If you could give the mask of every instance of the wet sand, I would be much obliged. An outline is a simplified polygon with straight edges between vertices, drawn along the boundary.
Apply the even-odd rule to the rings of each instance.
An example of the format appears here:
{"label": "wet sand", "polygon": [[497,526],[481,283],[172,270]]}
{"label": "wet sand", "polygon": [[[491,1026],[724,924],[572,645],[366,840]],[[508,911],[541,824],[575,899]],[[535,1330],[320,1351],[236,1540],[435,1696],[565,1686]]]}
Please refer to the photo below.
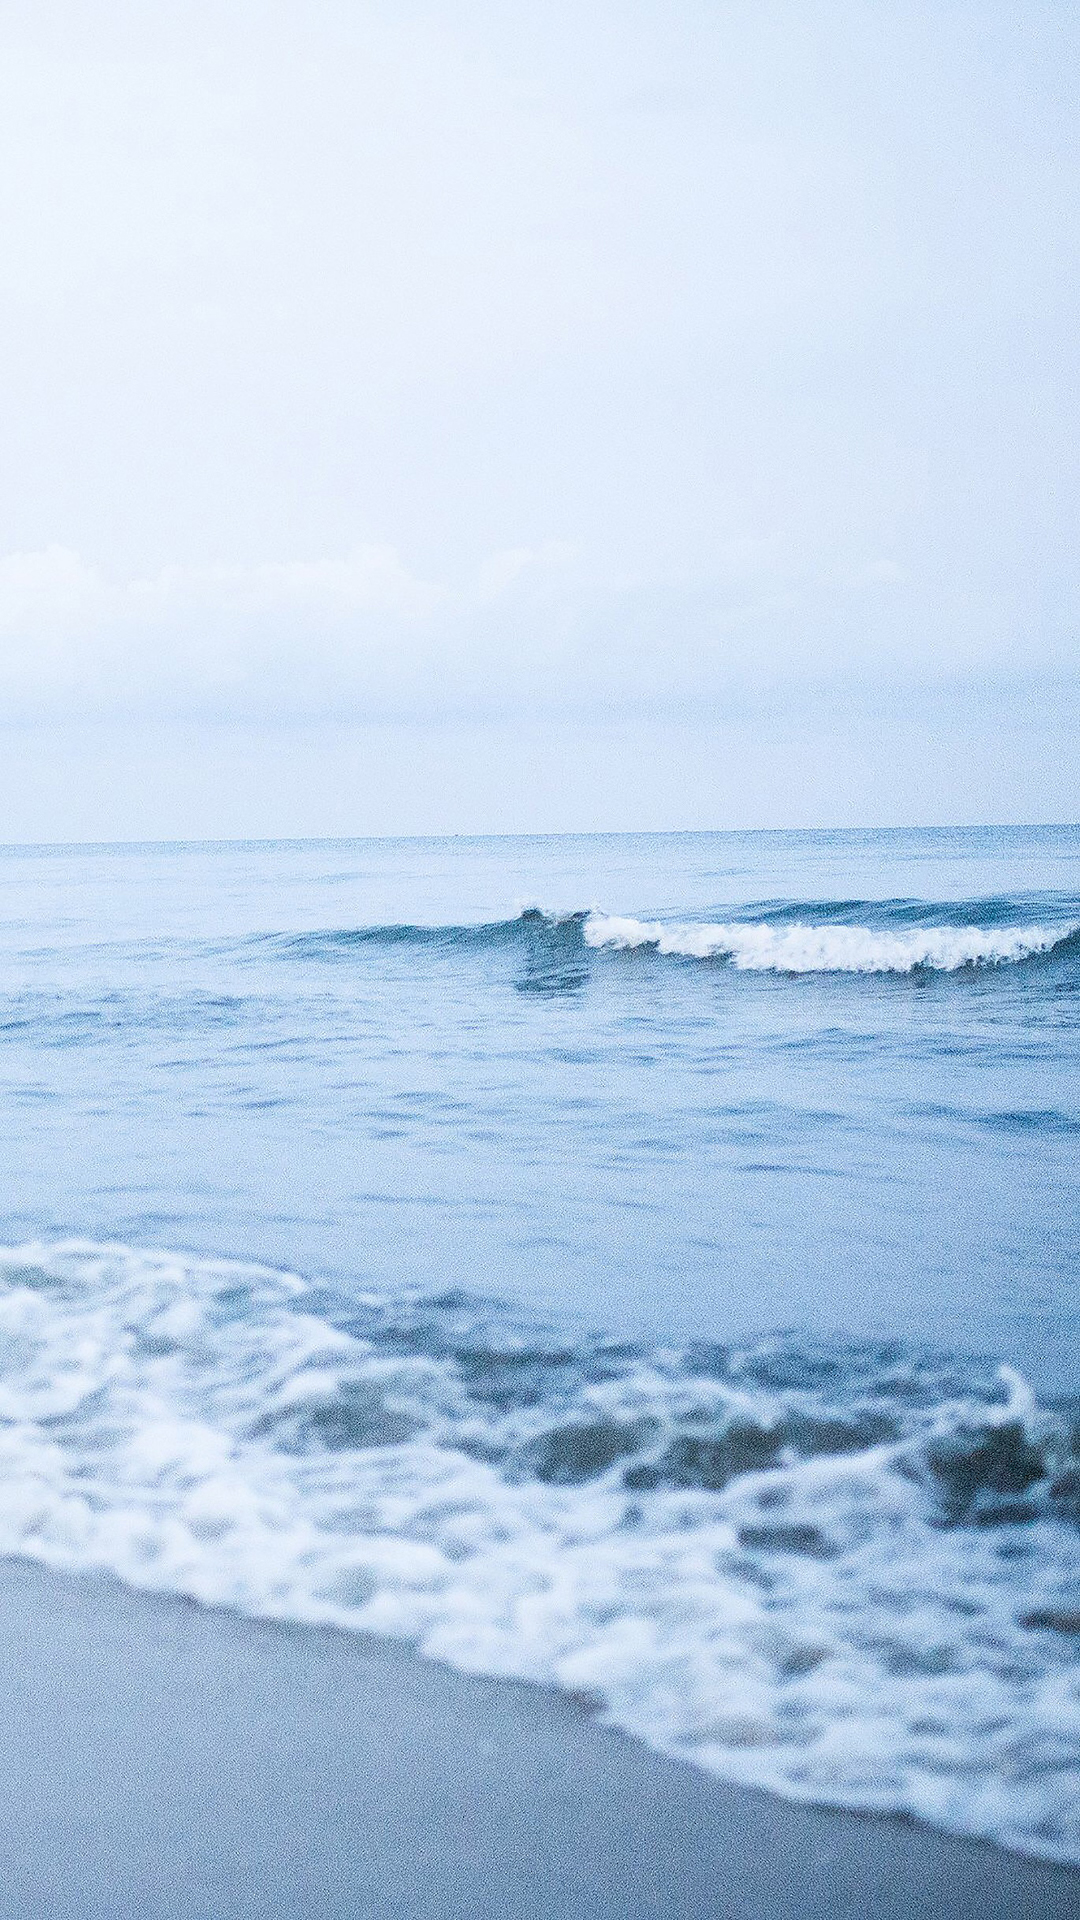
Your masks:
{"label": "wet sand", "polygon": [[367,1920],[801,1920],[1015,1920],[1078,1920],[1080,1874],[893,1820],[796,1807],[669,1762],[594,1720],[567,1698],[516,1684],[457,1676],[391,1645],[327,1631],[259,1623],[176,1600],[135,1595],[102,1578],[62,1578],[20,1561],[0,1562],[0,1908],[4,1920]]}

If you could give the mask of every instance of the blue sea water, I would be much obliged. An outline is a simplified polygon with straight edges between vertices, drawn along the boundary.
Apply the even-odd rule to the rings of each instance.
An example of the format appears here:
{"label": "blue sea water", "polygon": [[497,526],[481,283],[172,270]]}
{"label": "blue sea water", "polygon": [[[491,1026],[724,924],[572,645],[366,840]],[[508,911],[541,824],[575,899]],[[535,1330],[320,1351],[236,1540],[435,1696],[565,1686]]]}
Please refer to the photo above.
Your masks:
{"label": "blue sea water", "polygon": [[0,1153],[0,1548],[251,1611],[402,1635],[435,1658],[575,1689],[642,1738],[715,1771],[803,1797],[898,1810],[1025,1849],[1080,1862],[1080,1298],[1076,1284],[1080,1143],[1080,828],[22,848],[0,850]]}

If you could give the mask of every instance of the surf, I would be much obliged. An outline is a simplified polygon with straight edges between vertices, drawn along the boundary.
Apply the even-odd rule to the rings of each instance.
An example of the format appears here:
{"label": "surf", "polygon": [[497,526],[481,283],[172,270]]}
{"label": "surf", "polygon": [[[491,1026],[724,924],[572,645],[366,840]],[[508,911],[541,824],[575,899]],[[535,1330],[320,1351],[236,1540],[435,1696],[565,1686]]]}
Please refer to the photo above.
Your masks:
{"label": "surf", "polygon": [[591,1334],[569,1321],[539,1323],[478,1295],[337,1294],[296,1274],[114,1244],[32,1243],[0,1254],[0,1550],[69,1571],[106,1570],[137,1589],[175,1593],[244,1613],[390,1636],[457,1668],[567,1689],[650,1745],[723,1776],[799,1799],[909,1814],[1050,1858],[1080,1862],[1076,1759],[1080,1728],[1075,1642],[1080,1605],[1080,1408],[1042,1406],[1015,1369],[893,1341],[851,1344],[774,1336],[740,1344],[658,1347]]}

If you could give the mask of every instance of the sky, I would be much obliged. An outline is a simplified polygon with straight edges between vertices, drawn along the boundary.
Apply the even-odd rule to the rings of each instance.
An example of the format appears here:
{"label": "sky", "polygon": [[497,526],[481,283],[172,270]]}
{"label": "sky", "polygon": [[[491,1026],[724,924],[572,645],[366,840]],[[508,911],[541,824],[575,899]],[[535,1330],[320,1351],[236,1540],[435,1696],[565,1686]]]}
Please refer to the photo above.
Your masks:
{"label": "sky", "polygon": [[0,841],[1076,820],[1080,815],[1079,306],[1080,14],[1072,5],[900,0],[463,0],[367,5],[361,0],[6,1],[0,25]]}

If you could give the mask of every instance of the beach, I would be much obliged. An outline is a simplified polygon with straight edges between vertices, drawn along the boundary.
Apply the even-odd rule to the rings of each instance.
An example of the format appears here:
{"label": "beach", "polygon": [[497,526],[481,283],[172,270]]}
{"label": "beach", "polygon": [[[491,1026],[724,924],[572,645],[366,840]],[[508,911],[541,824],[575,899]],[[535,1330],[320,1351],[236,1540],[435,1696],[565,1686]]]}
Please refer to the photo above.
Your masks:
{"label": "beach", "polygon": [[584,1705],[541,1688],[465,1676],[418,1659],[394,1644],[339,1632],[252,1621],[173,1598],[133,1594],[104,1577],[61,1577],[28,1562],[0,1563],[0,1785],[5,1813],[0,1833],[4,1920],[251,1920],[303,1915],[305,1920],[679,1920],[793,1920],[815,1912],[842,1920],[1005,1920],[1023,1914],[1061,1920],[1080,1911],[1080,1874],[895,1820],[791,1805],[668,1760],[592,1718]]}

